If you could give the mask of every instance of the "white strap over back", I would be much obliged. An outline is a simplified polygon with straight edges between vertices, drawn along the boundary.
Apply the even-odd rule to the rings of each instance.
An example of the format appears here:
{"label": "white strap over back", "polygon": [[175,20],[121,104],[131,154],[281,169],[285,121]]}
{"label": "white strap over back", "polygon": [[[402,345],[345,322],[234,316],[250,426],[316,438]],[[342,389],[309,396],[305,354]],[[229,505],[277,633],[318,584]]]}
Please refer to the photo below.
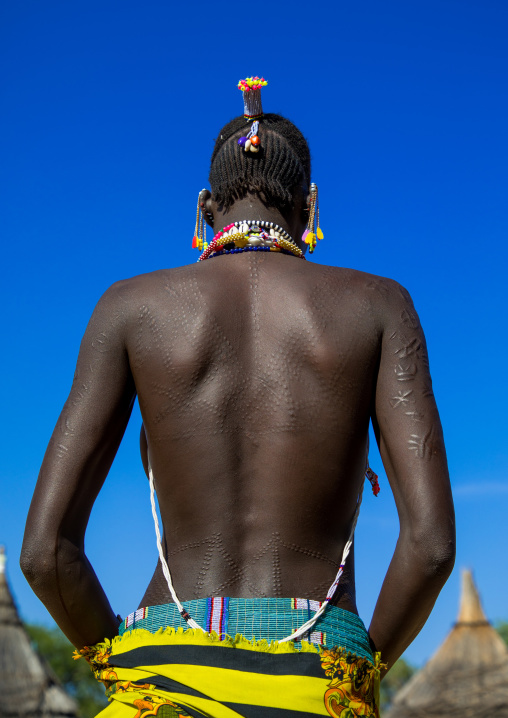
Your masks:
{"label": "white strap over back", "polygon": [[180,613],[190,627],[205,631],[186,611],[177,596],[173,586],[171,574],[162,550],[161,536],[155,502],[155,491],[153,474],[149,457],[148,458],[148,465],[150,489],[150,494],[152,513],[154,521],[157,543],[158,550],[163,572],[171,595]]}
{"label": "white strap over back", "polygon": [[[323,614],[334,595],[343,572],[346,560],[349,555],[360,510],[364,485],[364,481],[362,483],[352,521],[350,534],[344,548],[339,568],[335,578],[327,593],[325,600],[313,616],[289,636],[278,641],[280,643],[298,640],[312,628]],[[159,556],[163,572],[171,595],[181,615],[189,627],[205,631],[187,612],[178,598],[173,586],[171,574],[163,553],[159,523],[155,503],[155,492],[154,479],[149,456],[148,457],[148,467],[152,513],[154,521]]]}

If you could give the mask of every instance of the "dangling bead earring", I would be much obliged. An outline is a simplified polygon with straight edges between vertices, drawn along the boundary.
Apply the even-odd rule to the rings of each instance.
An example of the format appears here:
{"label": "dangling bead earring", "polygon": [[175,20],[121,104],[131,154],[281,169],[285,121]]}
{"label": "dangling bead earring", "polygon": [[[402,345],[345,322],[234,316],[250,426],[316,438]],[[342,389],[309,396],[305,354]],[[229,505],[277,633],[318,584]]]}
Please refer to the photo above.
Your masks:
{"label": "dangling bead earring", "polygon": [[310,194],[311,196],[309,212],[309,217],[307,227],[301,239],[309,246],[309,252],[313,253],[317,243],[317,240],[321,240],[324,236],[319,223],[318,189],[316,184],[312,183],[310,186]]}
{"label": "dangling bead earring", "polygon": [[192,242],[192,249],[196,248],[201,252],[205,250],[208,245],[206,241],[206,224],[204,216],[204,209],[205,203],[201,199],[201,195],[204,190],[201,190],[198,196],[195,230]]}

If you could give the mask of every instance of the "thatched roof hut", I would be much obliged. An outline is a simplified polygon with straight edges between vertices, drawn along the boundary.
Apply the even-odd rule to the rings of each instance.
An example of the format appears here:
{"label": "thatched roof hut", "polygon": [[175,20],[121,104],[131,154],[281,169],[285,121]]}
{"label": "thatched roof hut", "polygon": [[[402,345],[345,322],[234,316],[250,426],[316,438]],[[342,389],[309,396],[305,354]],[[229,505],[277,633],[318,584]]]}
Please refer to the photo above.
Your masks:
{"label": "thatched roof hut", "polygon": [[463,571],[462,582],[462,595],[457,622],[443,644],[425,666],[409,680],[396,695],[391,707],[385,714],[385,718],[449,718],[456,716],[462,718],[508,718],[508,648],[486,618],[470,571]]}
{"label": "thatched roof hut", "polygon": [[29,638],[20,619],[6,579],[4,549],[0,546],[0,718],[74,718],[77,714],[77,704],[63,689],[50,668],[40,656],[33,649]]}

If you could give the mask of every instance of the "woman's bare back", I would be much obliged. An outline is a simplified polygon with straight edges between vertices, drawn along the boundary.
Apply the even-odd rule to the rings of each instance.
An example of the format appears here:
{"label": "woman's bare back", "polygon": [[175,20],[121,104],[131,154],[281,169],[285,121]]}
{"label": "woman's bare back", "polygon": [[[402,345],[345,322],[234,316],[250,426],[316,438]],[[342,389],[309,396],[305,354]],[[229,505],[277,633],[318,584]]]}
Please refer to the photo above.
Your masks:
{"label": "woman's bare back", "polygon": [[[368,430],[380,352],[381,327],[375,305],[380,296],[377,278],[356,271],[320,266],[282,255],[250,253],[217,258],[197,265],[145,275],[129,281],[131,296],[139,297],[137,308],[131,297],[127,350],[143,416],[165,532],[165,545],[177,592],[182,601],[211,595],[250,596],[301,596],[322,600],[335,575],[350,525],[365,468]],[[171,600],[159,567],[141,603],[149,606]],[[352,560],[337,592],[336,603],[356,612]]]}

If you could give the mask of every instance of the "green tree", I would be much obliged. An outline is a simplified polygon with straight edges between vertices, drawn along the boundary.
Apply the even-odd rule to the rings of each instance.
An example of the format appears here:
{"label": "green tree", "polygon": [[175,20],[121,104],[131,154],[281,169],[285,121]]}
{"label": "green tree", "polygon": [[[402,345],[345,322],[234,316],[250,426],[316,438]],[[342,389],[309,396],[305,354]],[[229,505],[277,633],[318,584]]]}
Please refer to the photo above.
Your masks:
{"label": "green tree", "polygon": [[393,666],[381,683],[380,694],[380,706],[382,711],[386,710],[389,706],[395,695],[400,689],[412,676],[417,670],[403,658],[400,658]]}
{"label": "green tree", "polygon": [[36,650],[49,664],[67,692],[78,702],[80,718],[92,718],[108,704],[104,692],[104,687],[96,681],[85,659],[73,660],[73,654],[74,648],[58,627],[50,628],[39,625],[29,624],[25,627]]}
{"label": "green tree", "polygon": [[505,642],[508,646],[508,622],[506,621],[498,621],[495,627],[497,631],[501,637]]}

